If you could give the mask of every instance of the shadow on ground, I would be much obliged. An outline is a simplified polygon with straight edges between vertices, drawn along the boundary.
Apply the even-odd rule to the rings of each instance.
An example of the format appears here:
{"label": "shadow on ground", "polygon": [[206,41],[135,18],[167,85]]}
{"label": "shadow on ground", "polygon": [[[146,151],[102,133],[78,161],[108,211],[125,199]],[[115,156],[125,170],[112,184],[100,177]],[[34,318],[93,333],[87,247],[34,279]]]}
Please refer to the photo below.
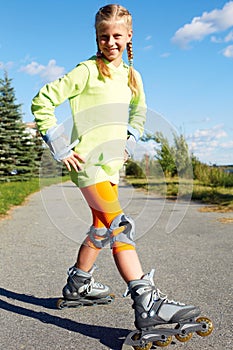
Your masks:
{"label": "shadow on ground", "polygon": [[[64,329],[74,332],[79,333],[92,338],[97,339],[103,344],[113,350],[120,350],[125,338],[130,331],[130,330],[125,329],[91,325],[73,321],[73,320],[52,315],[48,313],[35,311],[24,307],[14,305],[9,302],[4,301],[0,299],[0,308],[7,311],[31,318],[35,319],[47,324],[51,324]],[[29,295],[16,293],[2,288],[0,288],[0,295],[1,295],[10,299],[16,300],[34,305],[38,305],[44,307],[48,309],[56,309],[56,304],[57,298],[39,298]]]}

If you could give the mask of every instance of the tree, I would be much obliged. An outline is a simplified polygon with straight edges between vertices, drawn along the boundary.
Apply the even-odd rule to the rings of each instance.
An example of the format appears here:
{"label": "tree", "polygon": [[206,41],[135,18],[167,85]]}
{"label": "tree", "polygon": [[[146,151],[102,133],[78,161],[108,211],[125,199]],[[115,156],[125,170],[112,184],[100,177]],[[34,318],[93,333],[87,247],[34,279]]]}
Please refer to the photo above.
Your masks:
{"label": "tree", "polygon": [[176,167],[177,168],[177,172],[180,177],[191,177],[193,176],[192,167],[192,161],[189,152],[188,145],[183,134],[179,135],[173,134],[174,140],[174,150],[175,156],[174,154]]}
{"label": "tree", "polygon": [[155,141],[160,145],[160,149],[157,150],[157,154],[156,157],[164,172],[165,176],[172,176],[176,175],[177,169],[176,170],[175,153],[175,148],[172,146],[170,146],[168,141],[166,137],[165,138],[161,132],[157,132],[155,135]]}
{"label": "tree", "polygon": [[127,162],[126,167],[126,176],[133,176],[137,178],[144,178],[145,176],[145,174],[144,174],[142,169],[139,164],[135,162],[130,160],[130,161]]}
{"label": "tree", "polygon": [[150,134],[145,134],[143,137],[143,141],[146,142],[150,140],[154,140],[159,146],[159,149],[157,149],[157,153],[155,157],[158,161],[166,177],[167,176],[172,176],[178,175],[181,177],[192,177],[192,162],[190,157],[189,152],[188,146],[184,136],[182,135],[173,134],[173,144],[171,145],[166,137],[160,132],[156,132],[154,135]]}
{"label": "tree", "polygon": [[15,96],[14,89],[11,85],[12,79],[9,79],[7,74],[5,71],[4,79],[0,79],[0,176],[1,180],[24,180],[31,176],[35,173],[36,164],[35,160],[37,155],[35,149],[34,136],[26,131],[26,127],[22,120],[21,108],[21,104],[17,104]]}

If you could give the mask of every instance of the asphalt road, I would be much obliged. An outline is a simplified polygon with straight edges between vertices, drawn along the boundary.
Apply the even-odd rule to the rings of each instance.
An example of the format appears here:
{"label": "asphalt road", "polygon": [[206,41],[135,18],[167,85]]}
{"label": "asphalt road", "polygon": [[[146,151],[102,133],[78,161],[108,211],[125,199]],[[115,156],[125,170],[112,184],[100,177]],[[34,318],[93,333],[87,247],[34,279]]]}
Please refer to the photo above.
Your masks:
{"label": "asphalt road", "polygon": [[[26,204],[13,210],[9,218],[0,221],[1,286],[0,291],[0,348],[5,350],[34,349],[39,350],[68,349],[85,350],[89,349],[104,350],[109,349],[120,350],[126,335],[133,329],[133,312],[130,298],[121,298],[126,286],[119,276],[115,266],[109,249],[104,248],[97,262],[99,268],[95,273],[95,279],[109,285],[116,296],[115,302],[107,306],[85,307],[78,309],[56,309],[56,302],[66,281],[66,271],[75,261],[78,248],[91,222],[89,210],[79,192],[70,181],[64,184],[48,187],[30,197]],[[232,333],[232,270],[232,248],[233,236],[232,223],[221,223],[220,218],[233,218],[233,213],[204,213],[199,211],[201,205],[184,202],[177,203],[166,201],[122,185],[120,189],[120,196],[125,212],[135,218],[137,230],[137,248],[145,272],[156,269],[155,282],[159,289],[171,299],[200,306],[203,315],[212,319],[215,329],[211,336],[203,338],[196,335],[187,343],[180,343],[175,339],[168,349],[182,349],[189,350],[204,349],[229,350],[233,348]]]}

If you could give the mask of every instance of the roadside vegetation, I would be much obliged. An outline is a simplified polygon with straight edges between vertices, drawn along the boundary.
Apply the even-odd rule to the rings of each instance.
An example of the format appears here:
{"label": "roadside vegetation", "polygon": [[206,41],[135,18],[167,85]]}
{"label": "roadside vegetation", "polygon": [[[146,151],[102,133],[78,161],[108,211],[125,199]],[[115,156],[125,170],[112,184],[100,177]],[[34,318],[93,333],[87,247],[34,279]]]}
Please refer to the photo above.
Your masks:
{"label": "roadside vegetation", "polygon": [[36,192],[40,190],[46,186],[49,186],[54,184],[63,182],[69,180],[69,176],[65,175],[67,176],[59,177],[61,176],[44,178],[41,182],[39,178],[32,178],[31,180],[23,181],[8,182],[0,183],[0,218],[5,216],[13,206],[18,206],[25,202],[26,198],[31,194]]}
{"label": "roadside vegetation", "polygon": [[144,142],[151,140],[155,141],[156,149],[156,156],[150,157],[147,153],[139,160],[131,160],[126,167],[126,181],[138,189],[142,189],[151,193],[171,199],[179,198],[180,199],[190,199],[210,205],[209,210],[229,211],[233,211],[233,165],[219,167],[215,165],[208,165],[199,161],[193,154],[190,155],[187,144],[183,135],[178,136],[174,134],[174,141],[171,146],[168,141],[160,132],[154,135],[145,135]]}
{"label": "roadside vegetation", "polygon": [[126,176],[125,178],[126,182],[130,184],[137,189],[146,191],[159,197],[165,197],[172,200],[177,198],[185,200],[189,199],[208,205],[205,210],[214,211],[223,211],[221,212],[233,211],[233,187],[216,186],[206,185],[198,180],[187,180],[176,178],[167,178],[163,180],[151,177],[145,178],[136,178],[132,176]]}

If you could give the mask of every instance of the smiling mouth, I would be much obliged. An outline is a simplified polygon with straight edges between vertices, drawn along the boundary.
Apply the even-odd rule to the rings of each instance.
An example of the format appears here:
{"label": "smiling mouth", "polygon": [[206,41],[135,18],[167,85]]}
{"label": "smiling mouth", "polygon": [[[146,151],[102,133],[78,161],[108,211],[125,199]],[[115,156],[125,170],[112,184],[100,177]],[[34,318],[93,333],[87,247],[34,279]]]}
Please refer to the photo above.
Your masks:
{"label": "smiling mouth", "polygon": [[111,48],[106,50],[110,53],[114,52],[118,50],[117,48]]}

